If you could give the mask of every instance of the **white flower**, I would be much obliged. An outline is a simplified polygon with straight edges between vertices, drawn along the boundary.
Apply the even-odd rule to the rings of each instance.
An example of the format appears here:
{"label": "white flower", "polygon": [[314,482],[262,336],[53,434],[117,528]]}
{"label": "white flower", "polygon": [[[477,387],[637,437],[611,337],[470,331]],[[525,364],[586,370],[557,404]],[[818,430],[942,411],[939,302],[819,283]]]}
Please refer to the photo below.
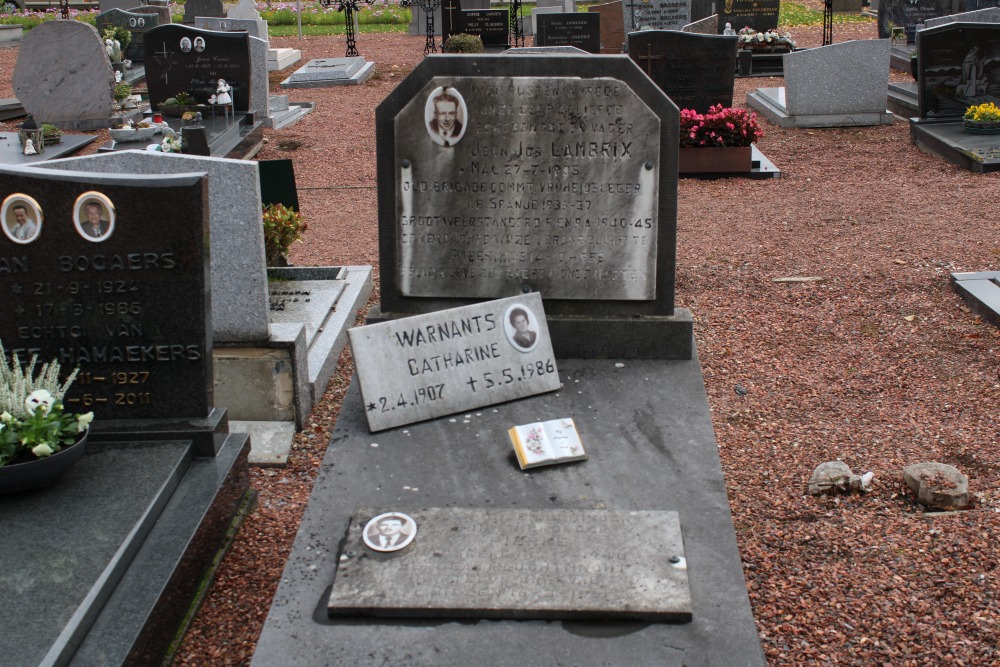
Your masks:
{"label": "white flower", "polygon": [[758,32],[756,35],[757,42],[758,41],[763,42],[764,40],[764,36],[763,34]]}
{"label": "white flower", "polygon": [[54,402],[54,397],[46,390],[40,389],[31,393],[25,400],[25,408],[29,415],[34,414],[36,410],[41,409],[43,414],[47,414],[51,409]]}
{"label": "white flower", "polygon": [[33,448],[32,452],[36,457],[41,458],[48,457],[54,453],[52,449],[48,444],[42,443]]}
{"label": "white flower", "polygon": [[89,412],[84,414],[78,415],[77,422],[78,432],[82,432],[86,430],[92,421],[94,416],[93,412]]}
{"label": "white flower", "polygon": [[13,421],[13,416],[9,412],[5,411],[2,413],[0,413],[0,422],[9,423]]}

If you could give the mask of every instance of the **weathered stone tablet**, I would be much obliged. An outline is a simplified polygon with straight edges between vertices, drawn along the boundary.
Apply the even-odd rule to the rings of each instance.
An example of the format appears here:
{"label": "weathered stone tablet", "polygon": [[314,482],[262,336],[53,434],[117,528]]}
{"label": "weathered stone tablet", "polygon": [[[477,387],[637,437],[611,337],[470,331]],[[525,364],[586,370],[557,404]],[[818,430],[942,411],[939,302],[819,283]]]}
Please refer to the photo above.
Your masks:
{"label": "weathered stone tablet", "polygon": [[376,431],[557,389],[561,386],[540,295],[533,293],[520,296],[355,328],[348,331],[370,430]]}
{"label": "weathered stone tablet", "polygon": [[383,510],[360,509],[353,515],[341,552],[328,607],[330,616],[347,615],[545,619],[605,619],[690,622],[692,609],[679,515],[675,511],[463,509],[455,508],[431,508],[405,511],[418,524],[416,538],[406,548],[391,554],[380,554],[363,544],[364,525]]}
{"label": "weathered stone tablet", "polygon": [[611,78],[529,77],[440,77],[429,80],[395,118],[396,197],[399,238],[397,271],[402,295],[417,297],[462,297],[485,298],[531,290],[553,299],[652,300],[656,297],[660,144],[648,139],[660,135],[660,121],[628,83]]}

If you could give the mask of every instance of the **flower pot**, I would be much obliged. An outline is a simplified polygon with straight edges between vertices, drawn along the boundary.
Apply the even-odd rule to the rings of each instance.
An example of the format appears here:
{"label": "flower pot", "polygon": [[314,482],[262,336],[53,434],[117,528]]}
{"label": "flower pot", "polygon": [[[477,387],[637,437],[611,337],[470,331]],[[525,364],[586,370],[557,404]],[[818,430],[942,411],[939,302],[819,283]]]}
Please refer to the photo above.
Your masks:
{"label": "flower pot", "polygon": [[752,146],[744,147],[680,147],[678,166],[678,172],[682,174],[713,173],[749,173],[751,169],[752,153]]}
{"label": "flower pot", "polygon": [[995,135],[1000,134],[1000,123],[988,123],[976,121],[963,120],[963,128],[966,133],[986,135]]}
{"label": "flower pot", "polygon": [[6,495],[43,487],[49,485],[73,466],[84,454],[89,433],[89,429],[83,433],[77,442],[48,457],[0,466],[0,495]]}
{"label": "flower pot", "polygon": [[739,75],[748,76],[752,73],[752,60],[753,52],[747,49],[740,49],[738,52],[738,65]]}

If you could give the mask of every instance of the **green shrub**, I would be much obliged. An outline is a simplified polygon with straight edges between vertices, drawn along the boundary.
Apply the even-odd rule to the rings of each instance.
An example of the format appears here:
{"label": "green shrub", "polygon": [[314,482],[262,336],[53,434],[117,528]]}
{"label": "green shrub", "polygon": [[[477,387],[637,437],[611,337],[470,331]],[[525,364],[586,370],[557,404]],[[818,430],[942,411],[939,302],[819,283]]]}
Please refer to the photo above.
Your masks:
{"label": "green shrub", "polygon": [[443,53],[482,53],[486,50],[480,37],[476,35],[461,34],[457,34],[449,37],[443,48]]}

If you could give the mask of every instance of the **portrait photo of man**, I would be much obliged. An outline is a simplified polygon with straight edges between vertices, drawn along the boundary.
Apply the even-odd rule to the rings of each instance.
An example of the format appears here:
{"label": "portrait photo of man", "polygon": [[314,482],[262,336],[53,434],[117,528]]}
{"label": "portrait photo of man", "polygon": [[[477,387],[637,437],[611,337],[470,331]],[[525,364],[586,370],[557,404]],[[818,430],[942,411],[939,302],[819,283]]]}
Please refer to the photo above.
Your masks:
{"label": "portrait photo of man", "polygon": [[512,345],[522,351],[531,351],[537,343],[537,333],[534,329],[535,325],[532,323],[534,318],[530,310],[525,305],[515,304],[508,309],[506,316],[505,331]]}
{"label": "portrait photo of man", "polygon": [[194,39],[193,44],[194,50],[199,53],[204,51],[206,46],[205,38],[199,36]]}
{"label": "portrait photo of man", "polygon": [[113,231],[114,223],[114,208],[110,200],[105,195],[95,192],[88,192],[79,197],[74,208],[74,222],[79,233],[88,241],[97,242],[105,240]]}
{"label": "portrait photo of man", "polygon": [[364,530],[364,542],[374,550],[387,552],[400,550],[409,544],[415,536],[416,530],[416,525],[412,518],[405,514],[396,512],[379,515],[367,523]]}
{"label": "portrait photo of man", "polygon": [[192,43],[189,37],[186,36],[181,38],[179,45],[181,50],[186,53],[190,52],[192,48]]}
{"label": "portrait photo of man", "polygon": [[425,120],[430,137],[435,143],[447,147],[454,146],[462,137],[466,128],[468,112],[462,95],[456,89],[449,87],[439,87],[430,94],[425,109]]}
{"label": "portrait photo of man", "polygon": [[35,200],[27,195],[16,194],[7,197],[3,204],[1,215],[3,222],[3,228],[6,236],[16,243],[26,244],[32,242],[38,237],[41,226],[41,209]]}

